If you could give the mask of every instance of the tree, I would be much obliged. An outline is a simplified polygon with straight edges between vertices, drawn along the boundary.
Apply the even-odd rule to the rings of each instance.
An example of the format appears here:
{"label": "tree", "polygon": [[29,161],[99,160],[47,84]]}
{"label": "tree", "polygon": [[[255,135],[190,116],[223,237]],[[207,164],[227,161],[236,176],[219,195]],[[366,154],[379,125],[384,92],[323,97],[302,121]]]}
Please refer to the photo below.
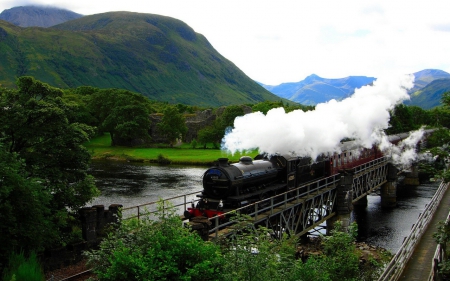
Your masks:
{"label": "tree", "polygon": [[387,134],[394,134],[411,131],[416,129],[420,127],[419,125],[413,123],[413,120],[411,112],[408,106],[402,104],[398,104],[390,113],[391,117],[389,123],[390,127],[386,130]]}
{"label": "tree", "polygon": [[207,143],[213,143],[214,147],[218,148],[222,138],[223,138],[227,128],[233,127],[235,118],[244,115],[244,109],[240,106],[228,106],[223,110],[222,114],[217,117],[212,126],[206,127],[198,131],[198,138],[199,142],[203,144],[205,149]]}
{"label": "tree", "polygon": [[54,241],[57,236],[57,230],[48,218],[51,216],[50,203],[51,196],[45,189],[39,178],[29,178],[26,169],[25,162],[17,157],[17,153],[9,153],[0,142],[0,231],[1,235],[0,244],[0,272],[11,254],[22,250],[29,254],[33,249],[42,250],[48,244]]}
{"label": "tree", "polygon": [[148,99],[142,95],[125,90],[111,89],[106,89],[93,92],[90,97],[88,104],[91,113],[98,121],[99,127],[99,133],[105,132],[109,132],[111,136],[112,145],[122,144],[129,145],[140,144],[144,143],[150,139],[149,133],[150,122],[149,115],[151,111],[150,103]]}
{"label": "tree", "polygon": [[[0,97],[0,140],[8,153],[15,154],[24,164],[25,173],[24,178],[29,179],[39,179],[42,188],[38,193],[49,201],[47,206],[46,200],[42,200],[43,208],[49,208],[50,212],[44,221],[34,221],[35,224],[51,222],[49,229],[62,228],[66,226],[68,221],[69,210],[76,210],[83,206],[98,194],[93,178],[87,174],[90,161],[90,155],[88,151],[82,144],[90,139],[94,132],[94,128],[84,124],[69,121],[68,117],[70,109],[62,98],[62,91],[38,81],[31,77],[20,77],[17,82],[18,90],[2,90]],[[62,242],[62,236],[57,238],[51,236],[46,238],[53,240],[53,247]],[[21,216],[34,216],[30,209],[29,212],[21,214]],[[24,202],[19,200],[13,203]]]}
{"label": "tree", "polygon": [[187,132],[187,128],[184,117],[178,110],[175,106],[167,106],[163,112],[163,117],[161,121],[158,126],[162,133],[168,140],[171,146],[175,143],[177,139],[182,139]]}

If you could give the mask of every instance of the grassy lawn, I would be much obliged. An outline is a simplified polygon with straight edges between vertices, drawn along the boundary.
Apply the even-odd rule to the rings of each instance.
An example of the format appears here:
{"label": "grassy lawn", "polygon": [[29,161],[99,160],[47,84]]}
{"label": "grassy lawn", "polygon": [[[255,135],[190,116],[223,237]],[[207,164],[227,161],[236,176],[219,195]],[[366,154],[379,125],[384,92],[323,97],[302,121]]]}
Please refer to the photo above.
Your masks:
{"label": "grassy lawn", "polygon": [[237,162],[241,156],[246,155],[253,157],[257,155],[257,151],[253,151],[245,154],[237,153],[234,156],[219,149],[212,148],[212,145],[207,147],[206,149],[200,148],[193,149],[189,144],[183,144],[180,146],[171,148],[164,145],[154,148],[135,148],[116,146],[112,147],[109,133],[104,135],[93,138],[90,142],[85,143],[85,145],[92,155],[92,159],[102,159],[121,160],[143,162],[152,162],[156,163],[161,162],[161,157],[168,160],[173,164],[211,165],[211,163],[219,158],[228,158],[233,162]]}

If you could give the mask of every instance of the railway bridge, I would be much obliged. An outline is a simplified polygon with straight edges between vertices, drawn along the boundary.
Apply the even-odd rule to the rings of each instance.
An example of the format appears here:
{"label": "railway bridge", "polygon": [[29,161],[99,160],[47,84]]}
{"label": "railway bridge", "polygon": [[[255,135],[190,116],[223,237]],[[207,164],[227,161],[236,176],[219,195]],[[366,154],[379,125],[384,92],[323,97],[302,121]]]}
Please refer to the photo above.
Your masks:
{"label": "railway bridge", "polygon": [[[350,214],[353,208],[353,204],[367,204],[367,195],[377,189],[381,189],[382,206],[387,207],[394,207],[396,203],[396,191],[398,171],[385,156],[352,168],[344,170],[338,174],[301,185],[294,189],[232,211],[234,213],[244,213],[252,217],[254,225],[262,225],[270,229],[281,230],[292,235],[302,236],[315,229],[326,222],[327,230],[332,230],[335,221],[340,220],[345,228],[350,222]],[[208,235],[209,240],[234,234],[233,225],[238,222],[220,219],[223,217],[215,217],[210,219]],[[409,176],[416,175],[418,173],[410,173]]]}

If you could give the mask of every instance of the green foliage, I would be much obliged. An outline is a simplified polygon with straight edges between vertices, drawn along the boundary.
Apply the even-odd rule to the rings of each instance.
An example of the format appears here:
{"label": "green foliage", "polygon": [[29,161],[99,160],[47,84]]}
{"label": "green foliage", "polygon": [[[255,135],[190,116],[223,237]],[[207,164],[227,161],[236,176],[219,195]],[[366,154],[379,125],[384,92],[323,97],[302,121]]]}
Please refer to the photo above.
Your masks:
{"label": "green foliage", "polygon": [[149,100],[143,96],[126,90],[110,89],[92,91],[87,101],[87,106],[91,115],[95,117],[98,123],[98,128],[100,133],[105,132],[109,132],[112,140],[112,145],[120,144],[133,145],[139,139],[141,144],[147,142],[150,138],[148,131],[150,124],[149,115],[151,106]]}
{"label": "green foliage", "polygon": [[398,104],[390,113],[391,117],[389,123],[390,127],[386,131],[387,134],[394,134],[411,131],[419,128],[418,124],[414,124],[411,111],[408,106],[402,104]]}
{"label": "green foliage", "polygon": [[198,144],[196,140],[197,139],[193,139],[190,144],[190,145],[194,150],[196,148]]}
{"label": "green foliage", "polygon": [[29,178],[26,171],[25,162],[17,157],[17,153],[10,153],[5,150],[4,146],[0,142],[0,203],[0,222],[0,234],[0,272],[8,257],[15,251],[21,249],[28,252],[34,249],[41,250],[49,243],[57,239],[57,230],[49,219],[50,215],[50,195],[41,184],[39,179],[35,178]]}
{"label": "green foliage", "polygon": [[332,232],[332,236],[323,237],[324,255],[310,257],[304,262],[295,258],[296,242],[296,236],[288,238],[285,233],[282,239],[274,239],[267,235],[270,231],[262,226],[255,232],[252,219],[246,216],[236,216],[238,223],[234,228],[236,233],[235,238],[231,240],[230,244],[226,243],[223,250],[226,261],[222,273],[222,280],[253,280],[264,281],[274,280],[305,281],[360,280],[359,261],[354,244],[356,232],[356,224],[350,225],[348,233],[341,230],[341,224],[337,222],[336,227]]}
{"label": "green foliage", "polygon": [[255,232],[252,218],[242,214],[233,219],[238,222],[234,228],[235,234],[235,238],[230,241],[225,241],[223,248],[223,255],[226,261],[222,273],[222,280],[226,281],[231,280],[288,280],[290,269],[295,262],[295,239],[273,239],[267,235],[270,231],[268,229],[261,227]]}
{"label": "green foliage", "polygon": [[179,139],[181,140],[187,132],[187,129],[184,116],[181,114],[175,106],[167,106],[163,113],[164,114],[162,119],[158,126],[164,136],[168,139],[171,146]]}
{"label": "green foliage", "polygon": [[171,160],[167,158],[167,157],[162,154],[158,154],[157,161],[160,164],[170,164],[171,162]]}
{"label": "green foliage", "polygon": [[439,221],[437,226],[437,230],[433,235],[434,240],[441,246],[441,248],[443,255],[443,259],[439,265],[439,269],[442,274],[450,274],[450,262],[448,258],[448,253],[447,251],[448,247],[447,247],[450,241],[450,223],[446,221]]}
{"label": "green foliage", "polygon": [[120,226],[101,242],[99,249],[86,253],[90,264],[94,266],[94,270],[99,280],[218,280],[218,274],[224,261],[217,246],[212,243],[204,242],[197,234],[182,226],[180,219],[173,208],[163,207],[160,203],[157,221],[146,219],[140,221],[132,220],[122,221]]}
{"label": "green foliage", "polygon": [[198,139],[201,144],[206,148],[206,143],[213,143],[215,148],[219,148],[221,141],[225,134],[227,128],[234,126],[234,121],[236,117],[245,115],[242,106],[238,106],[229,106],[225,107],[222,113],[217,117],[212,126],[208,126],[198,131]]}
{"label": "green foliage", "polygon": [[441,147],[450,143],[450,133],[449,129],[441,127],[436,130],[427,138],[428,146],[433,147]]}
{"label": "green foliage", "polygon": [[355,247],[353,243],[355,240],[357,233],[357,225],[354,223],[348,227],[348,232],[342,231],[340,222],[336,222],[335,228],[331,231],[331,235],[323,237],[324,258],[325,260],[326,269],[330,275],[331,280],[359,280],[359,259],[355,251]]}
{"label": "green foliage", "polygon": [[12,253],[9,260],[8,266],[3,272],[2,281],[11,281],[13,280],[18,281],[41,281],[45,280],[43,272],[39,263],[35,252],[31,252],[28,258],[26,258],[23,252],[18,253],[20,254]]}
{"label": "green foliage", "polygon": [[314,110],[314,106],[306,106],[299,104],[295,104],[283,103],[283,101],[263,101],[252,106],[253,113],[258,111],[264,113],[262,114],[267,114],[268,111],[275,108],[283,107],[285,110],[285,112],[290,112],[296,110],[308,111],[309,110]]}
{"label": "green foliage", "polygon": [[98,194],[93,178],[87,174],[90,158],[89,152],[82,144],[90,139],[94,131],[92,127],[84,124],[69,121],[70,109],[62,98],[62,91],[29,77],[20,77],[17,81],[18,90],[0,90],[0,142],[4,148],[1,153],[6,153],[2,161],[11,163],[12,170],[3,169],[2,173],[17,180],[7,182],[9,186],[2,195],[6,201],[2,201],[2,206],[18,205],[17,202],[23,202],[23,205],[6,210],[7,215],[2,226],[10,226],[14,229],[6,231],[7,235],[3,236],[7,245],[24,247],[27,251],[33,249],[40,250],[44,247],[55,246],[65,243],[58,230],[66,227],[70,216],[68,210],[77,210]]}

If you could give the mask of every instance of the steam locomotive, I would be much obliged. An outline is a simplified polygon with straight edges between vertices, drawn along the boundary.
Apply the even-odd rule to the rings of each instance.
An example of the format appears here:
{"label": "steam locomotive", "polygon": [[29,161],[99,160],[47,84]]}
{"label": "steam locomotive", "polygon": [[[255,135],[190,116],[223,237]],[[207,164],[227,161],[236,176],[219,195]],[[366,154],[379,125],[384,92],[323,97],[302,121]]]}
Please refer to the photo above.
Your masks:
{"label": "steam locomotive", "polygon": [[[295,188],[305,183],[336,174],[343,170],[351,168],[384,156],[383,154],[375,145],[371,148],[362,148],[353,141],[340,143],[341,152],[321,156],[314,161],[308,157],[300,157],[288,155],[272,155],[262,154],[257,156],[253,159],[248,156],[241,157],[239,163],[229,164],[228,158],[221,158],[203,174],[203,191],[197,196],[201,198],[196,206],[192,206],[185,212],[185,216],[190,217],[202,216],[211,217],[221,215],[226,211],[247,205]],[[389,136],[389,141],[395,144],[408,137],[408,133]]]}

